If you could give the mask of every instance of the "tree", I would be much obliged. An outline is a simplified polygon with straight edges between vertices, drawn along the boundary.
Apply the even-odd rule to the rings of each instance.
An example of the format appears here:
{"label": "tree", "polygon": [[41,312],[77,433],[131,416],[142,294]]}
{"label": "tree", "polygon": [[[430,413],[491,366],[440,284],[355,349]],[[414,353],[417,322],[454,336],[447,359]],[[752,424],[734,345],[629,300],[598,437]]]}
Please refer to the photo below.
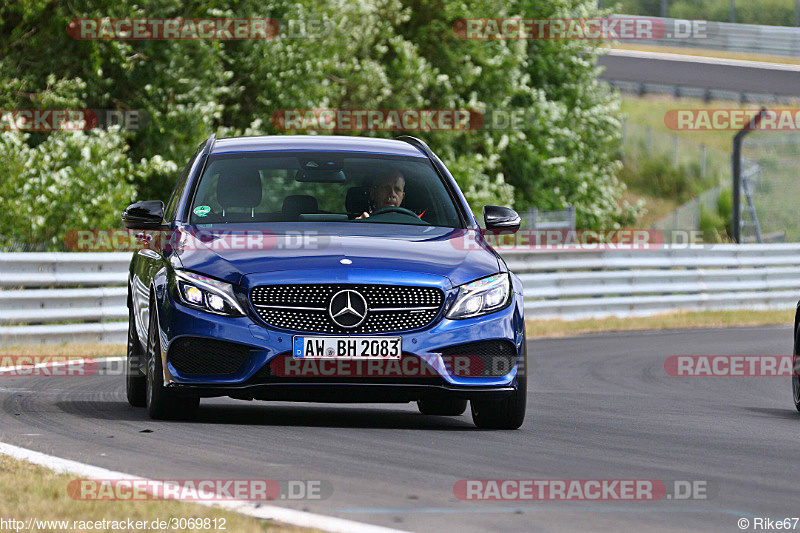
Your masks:
{"label": "tree", "polygon": [[[0,6],[0,103],[4,109],[43,108],[133,109],[146,111],[150,121],[138,130],[88,133],[5,133],[2,148],[7,159],[27,165],[23,173],[11,165],[0,168],[0,179],[9,195],[22,176],[36,183],[61,164],[61,179],[48,186],[87,191],[110,199],[99,204],[109,212],[92,217],[114,225],[125,198],[166,198],[186,160],[207,135],[281,134],[269,120],[276,110],[327,108],[364,109],[473,109],[492,117],[514,114],[523,118],[521,127],[503,129],[488,127],[470,131],[408,132],[425,139],[448,165],[475,209],[488,203],[552,209],[576,205],[580,225],[599,227],[625,223],[631,210],[618,205],[623,186],[617,181],[619,137],[618,96],[596,79],[597,43],[579,41],[469,40],[458,38],[452,24],[460,18],[522,16],[529,18],[597,16],[593,0],[519,0],[506,4],[485,0],[455,3],[437,0],[365,0],[358,2],[303,0],[297,2],[138,0],[80,2],[21,0]],[[282,31],[276,39],[235,41],[170,40],[165,41],[74,40],[65,31],[71,19],[100,17],[163,18],[271,17],[280,20]],[[18,234],[13,221],[5,218],[0,226],[0,234]],[[81,142],[90,147],[88,160],[73,155]],[[109,169],[106,175],[85,173],[80,165]],[[396,137],[399,132],[350,132],[362,135]],[[70,208],[53,195],[54,211]],[[60,233],[79,219],[66,218],[60,226]],[[121,180],[119,189],[109,179]]]}

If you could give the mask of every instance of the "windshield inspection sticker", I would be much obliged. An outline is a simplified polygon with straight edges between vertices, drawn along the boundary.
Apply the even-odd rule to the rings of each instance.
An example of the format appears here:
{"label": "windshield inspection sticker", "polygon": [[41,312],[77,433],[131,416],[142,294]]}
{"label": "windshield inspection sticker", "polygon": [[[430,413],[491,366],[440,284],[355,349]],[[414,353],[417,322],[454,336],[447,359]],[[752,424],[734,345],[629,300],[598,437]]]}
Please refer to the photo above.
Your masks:
{"label": "windshield inspection sticker", "polygon": [[194,214],[198,216],[199,217],[204,217],[208,215],[211,210],[210,206],[202,205],[197,207],[193,210]]}

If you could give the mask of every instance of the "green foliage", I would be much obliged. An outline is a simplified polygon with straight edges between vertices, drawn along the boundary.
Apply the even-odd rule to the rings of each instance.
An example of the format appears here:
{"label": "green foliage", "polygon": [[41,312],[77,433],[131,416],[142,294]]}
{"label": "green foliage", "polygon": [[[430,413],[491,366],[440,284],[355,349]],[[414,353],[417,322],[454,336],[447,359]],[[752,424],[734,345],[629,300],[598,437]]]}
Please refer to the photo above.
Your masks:
{"label": "green foliage", "polygon": [[702,204],[700,207],[700,228],[707,242],[731,242],[732,200],[732,189],[721,189],[716,211],[707,209]]}
{"label": "green foliage", "polygon": [[[595,0],[517,0],[504,4],[489,0],[449,2],[442,0],[339,0],[263,1],[96,0],[92,2],[21,0],[0,5],[0,104],[3,108],[75,108],[144,110],[151,118],[143,129],[85,134],[4,134],[2,147],[4,159],[13,162],[0,169],[0,186],[6,201],[21,204],[29,197],[9,195],[27,182],[46,184],[54,193],[36,205],[45,211],[85,213],[60,218],[26,206],[14,208],[22,217],[0,217],[0,234],[25,235],[30,239],[59,239],[66,228],[84,224],[118,226],[117,215],[129,199],[166,199],[183,165],[206,135],[278,134],[269,119],[276,110],[316,108],[375,109],[473,109],[485,112],[513,112],[525,116],[523,129],[409,133],[424,138],[448,165],[476,211],[486,203],[555,209],[576,205],[579,226],[612,227],[630,222],[636,208],[619,204],[624,185],[618,180],[620,131],[618,95],[596,79],[600,43],[589,41],[490,41],[458,39],[452,29],[453,20],[474,17],[597,17]],[[283,21],[322,22],[322,31],[305,38],[283,32],[272,40],[218,41],[143,41],[73,40],[65,31],[70,20],[82,17],[181,17],[185,18],[270,17]],[[395,137],[398,132],[354,132],[361,135]],[[78,158],[82,142],[89,151],[88,159]],[[24,216],[47,218],[48,222],[24,221]],[[74,206],[93,198],[92,206]]]}
{"label": "green foliage", "polygon": [[[786,26],[794,26],[794,3],[790,0],[740,0],[735,2],[736,23]],[[691,19],[725,22],[730,22],[730,0],[668,0],[667,16],[674,18]],[[621,0],[616,4],[620,7],[615,12],[634,15],[661,16],[661,0]]]}
{"label": "green foliage", "polygon": [[721,242],[723,239],[723,235],[726,235],[725,228],[725,222],[716,212],[707,209],[701,205],[700,210],[700,219],[699,223],[700,229],[704,237],[705,242]]}
{"label": "green foliage", "polygon": [[702,178],[699,163],[688,163],[675,165],[669,155],[661,153],[650,156],[639,154],[637,158],[627,158],[620,176],[631,190],[645,192],[652,196],[674,200],[680,203],[686,202],[700,193],[716,185],[716,178]]}
{"label": "green foliage", "polygon": [[733,190],[730,188],[725,188],[721,190],[718,202],[717,212],[724,224],[723,228],[726,236],[729,238],[733,235],[732,229],[733,207]]}

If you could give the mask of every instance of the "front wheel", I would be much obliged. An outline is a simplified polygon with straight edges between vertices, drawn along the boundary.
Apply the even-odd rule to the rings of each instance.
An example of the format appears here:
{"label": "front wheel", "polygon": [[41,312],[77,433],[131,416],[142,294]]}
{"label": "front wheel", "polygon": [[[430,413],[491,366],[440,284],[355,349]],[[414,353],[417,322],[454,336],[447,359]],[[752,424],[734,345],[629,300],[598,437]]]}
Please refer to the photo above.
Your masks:
{"label": "front wheel", "polygon": [[147,349],[146,400],[149,416],[154,419],[163,420],[190,419],[195,415],[200,403],[199,397],[189,398],[182,398],[171,395],[163,383],[164,376],[161,353],[161,347],[157,324],[155,304],[151,302]]}
{"label": "front wheel", "polygon": [[526,409],[527,391],[527,375],[528,371],[526,342],[523,336],[523,352],[517,374],[516,389],[510,396],[501,400],[470,400],[473,421],[478,428],[485,429],[518,429],[524,421]]}
{"label": "front wheel", "polygon": [[132,308],[129,312],[129,322],[127,340],[127,360],[126,383],[126,393],[129,404],[134,407],[146,407],[146,376],[142,375],[139,369],[139,359],[142,354],[141,346],[135,326],[135,318]]}

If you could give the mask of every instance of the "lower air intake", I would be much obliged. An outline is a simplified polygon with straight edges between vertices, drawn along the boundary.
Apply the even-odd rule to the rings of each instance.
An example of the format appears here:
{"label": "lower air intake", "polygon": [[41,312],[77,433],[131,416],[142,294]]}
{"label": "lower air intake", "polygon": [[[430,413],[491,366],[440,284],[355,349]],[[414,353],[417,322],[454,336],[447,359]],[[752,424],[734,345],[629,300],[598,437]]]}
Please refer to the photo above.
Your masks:
{"label": "lower air intake", "polygon": [[444,357],[447,366],[452,375],[459,377],[502,377],[509,373],[517,363],[517,352],[514,343],[507,340],[492,340],[475,342],[442,348],[434,351],[440,351]]}
{"label": "lower air intake", "polygon": [[246,361],[250,353],[250,348],[244,345],[211,339],[188,337],[184,337],[173,341],[168,353],[168,360],[179,373],[190,375],[224,375],[235,374]]}

